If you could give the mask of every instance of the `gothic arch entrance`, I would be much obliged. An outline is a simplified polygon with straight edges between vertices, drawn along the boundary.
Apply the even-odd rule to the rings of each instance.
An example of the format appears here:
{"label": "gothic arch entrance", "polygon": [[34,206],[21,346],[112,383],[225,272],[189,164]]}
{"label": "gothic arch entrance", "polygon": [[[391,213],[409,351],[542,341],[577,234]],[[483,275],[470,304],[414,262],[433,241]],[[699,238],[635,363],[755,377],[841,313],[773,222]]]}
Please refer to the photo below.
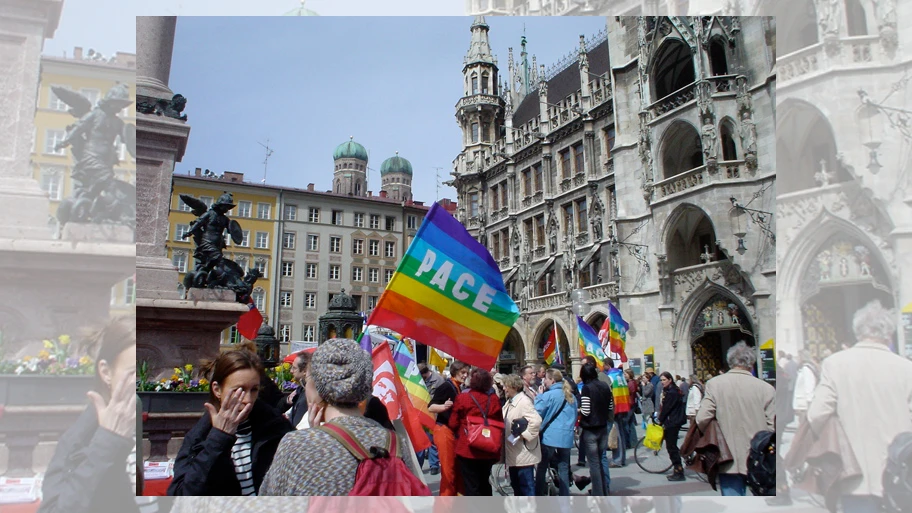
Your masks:
{"label": "gothic arch entrance", "polygon": [[504,374],[510,374],[517,373],[525,360],[525,354],[523,342],[521,336],[515,328],[511,328],[506,338],[497,363],[497,372]]}
{"label": "gothic arch entrance", "polygon": [[757,346],[749,318],[738,301],[722,293],[718,293],[705,302],[691,325],[691,341],[693,372],[703,381],[715,376],[721,371],[728,371],[726,355],[729,348],[742,340],[752,347]]}
{"label": "gothic arch entrance", "polygon": [[[544,363],[544,348],[547,343],[548,338],[555,325],[554,321],[550,320],[541,326],[538,334],[535,339],[536,343],[535,347],[537,348],[536,359],[537,363]],[[567,371],[572,371],[570,359],[570,348],[567,335],[561,325],[557,323],[557,328],[559,344],[558,345],[563,363]]]}
{"label": "gothic arch entrance", "polygon": [[[893,294],[880,260],[869,246],[854,236],[837,231],[818,247],[803,274],[800,286],[800,300],[804,334],[804,347],[816,358],[820,359],[855,343],[852,324],[854,312],[872,300],[879,300],[887,309],[894,306]],[[896,351],[895,339],[892,349]]]}

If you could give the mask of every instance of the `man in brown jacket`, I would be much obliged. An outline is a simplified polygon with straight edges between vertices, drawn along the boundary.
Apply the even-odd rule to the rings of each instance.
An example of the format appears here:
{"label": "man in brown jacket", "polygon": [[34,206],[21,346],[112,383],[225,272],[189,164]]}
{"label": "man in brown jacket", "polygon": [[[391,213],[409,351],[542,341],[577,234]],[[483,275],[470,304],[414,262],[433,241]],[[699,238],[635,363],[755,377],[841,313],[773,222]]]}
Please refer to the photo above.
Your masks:
{"label": "man in brown jacket", "polygon": [[863,513],[879,511],[883,493],[882,475],[886,464],[888,446],[899,433],[912,431],[912,379],[912,363],[891,351],[896,326],[895,313],[885,308],[876,299],[858,310],[853,319],[853,331],[858,342],[851,348],[837,352],[823,361],[819,383],[807,412],[807,420],[812,431],[818,434],[830,415],[837,416],[862,471],[862,479],[848,480],[842,490],[843,511]]}
{"label": "man in brown jacket", "polygon": [[700,430],[705,430],[713,418],[717,419],[724,438],[734,458],[732,462],[721,464],[719,468],[719,483],[722,495],[746,495],[747,460],[751,441],[755,434],[764,430],[775,431],[775,387],[750,374],[756,363],[755,348],[747,346],[743,340],[731,347],[727,354],[727,361],[730,371],[708,381],[705,386],[705,394],[696,416],[696,422]]}

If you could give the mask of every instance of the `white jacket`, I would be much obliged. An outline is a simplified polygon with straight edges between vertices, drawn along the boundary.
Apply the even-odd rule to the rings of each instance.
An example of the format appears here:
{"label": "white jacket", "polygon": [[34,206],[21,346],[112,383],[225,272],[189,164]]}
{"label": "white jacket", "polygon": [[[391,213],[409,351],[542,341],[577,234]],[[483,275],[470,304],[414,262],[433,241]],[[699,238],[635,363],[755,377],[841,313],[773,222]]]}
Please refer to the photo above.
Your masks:
{"label": "white jacket", "polygon": [[812,400],[817,382],[813,369],[808,365],[802,365],[798,372],[794,388],[793,405],[793,410],[798,411],[805,412]]}
{"label": "white jacket", "polygon": [[688,394],[686,406],[686,416],[689,417],[695,416],[700,407],[700,403],[703,397],[700,388],[702,385],[699,386],[695,385],[690,385],[688,389]]}

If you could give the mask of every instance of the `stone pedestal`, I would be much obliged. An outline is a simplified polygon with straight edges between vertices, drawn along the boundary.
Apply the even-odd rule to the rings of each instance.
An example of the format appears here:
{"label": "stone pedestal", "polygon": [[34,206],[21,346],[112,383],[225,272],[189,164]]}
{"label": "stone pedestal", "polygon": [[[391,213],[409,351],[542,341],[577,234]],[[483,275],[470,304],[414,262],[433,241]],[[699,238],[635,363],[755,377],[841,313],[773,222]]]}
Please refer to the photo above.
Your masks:
{"label": "stone pedestal", "polygon": [[127,226],[121,225],[76,223],[67,223],[63,229],[61,239],[68,242],[105,242],[114,243],[133,244],[134,236],[134,231]]}
{"label": "stone pedestal", "polygon": [[191,363],[196,367],[202,358],[215,358],[219,352],[221,331],[236,323],[242,314],[248,311],[247,306],[234,302],[233,292],[229,301],[153,299],[137,298],[137,362],[147,361],[149,368],[149,375],[154,379],[165,373],[171,374],[173,368]]}

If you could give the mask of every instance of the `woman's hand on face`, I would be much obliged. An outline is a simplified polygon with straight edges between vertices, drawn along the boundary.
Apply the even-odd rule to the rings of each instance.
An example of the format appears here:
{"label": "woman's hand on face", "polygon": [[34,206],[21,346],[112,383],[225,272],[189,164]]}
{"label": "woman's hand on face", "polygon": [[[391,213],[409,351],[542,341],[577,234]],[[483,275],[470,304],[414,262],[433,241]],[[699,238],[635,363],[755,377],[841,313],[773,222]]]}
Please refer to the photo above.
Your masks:
{"label": "woman's hand on face", "polygon": [[87,395],[94,403],[98,418],[99,426],[105,429],[125,438],[131,438],[136,433],[136,397],[134,380],[135,374],[125,373],[118,382],[112,386],[110,401],[106,404],[101,395],[94,391],[90,391]]}
{"label": "woman's hand on face", "polygon": [[222,401],[221,407],[217,409],[214,405],[207,403],[204,405],[210,415],[213,427],[228,434],[236,434],[238,426],[248,417],[254,403],[243,404],[242,399],[245,392],[239,388],[228,394]]}

